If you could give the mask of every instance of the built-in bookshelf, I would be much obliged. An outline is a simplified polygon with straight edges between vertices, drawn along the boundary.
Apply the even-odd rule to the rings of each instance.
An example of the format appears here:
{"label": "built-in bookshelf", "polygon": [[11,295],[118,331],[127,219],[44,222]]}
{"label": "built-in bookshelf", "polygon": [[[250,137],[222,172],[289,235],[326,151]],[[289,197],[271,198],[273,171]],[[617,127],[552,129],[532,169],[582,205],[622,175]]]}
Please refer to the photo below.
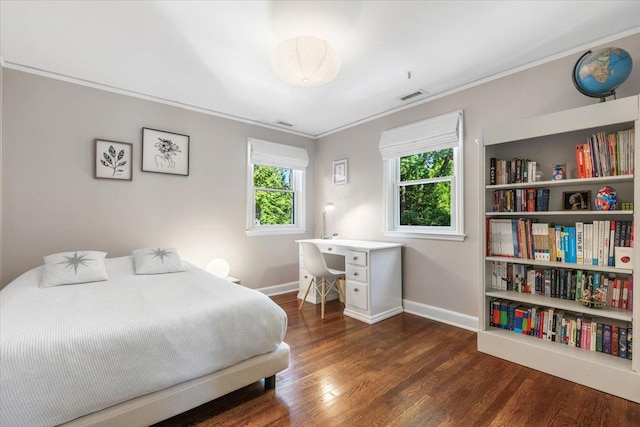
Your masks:
{"label": "built-in bookshelf", "polygon": [[[640,279],[634,278],[639,256],[633,254],[634,228],[638,218],[632,202],[640,199],[640,180],[635,166],[639,158],[640,96],[635,96],[512,122],[484,129],[483,136],[481,191],[485,196],[482,202],[483,257],[479,309],[478,350],[499,357],[640,403]],[[618,197],[617,210],[596,210],[594,195],[605,186],[614,187]],[[588,199],[575,209],[571,194],[579,194]],[[591,296],[594,301],[589,307],[579,299]],[[564,179],[557,179],[557,166],[562,165]],[[638,336],[634,354],[634,331]]]}

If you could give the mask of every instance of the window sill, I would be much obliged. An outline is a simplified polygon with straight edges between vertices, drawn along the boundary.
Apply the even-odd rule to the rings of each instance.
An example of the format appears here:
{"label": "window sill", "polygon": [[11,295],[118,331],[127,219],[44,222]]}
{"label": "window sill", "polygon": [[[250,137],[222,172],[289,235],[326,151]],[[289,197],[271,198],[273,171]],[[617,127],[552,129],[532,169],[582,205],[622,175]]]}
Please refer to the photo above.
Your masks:
{"label": "window sill", "polygon": [[277,235],[298,234],[302,234],[306,233],[306,229],[251,229],[246,231],[246,236],[256,236]]}
{"label": "window sill", "polygon": [[458,241],[462,242],[466,239],[466,234],[442,233],[428,233],[416,232],[394,231],[387,231],[383,234],[388,237],[405,238],[411,238],[426,239],[437,240]]}

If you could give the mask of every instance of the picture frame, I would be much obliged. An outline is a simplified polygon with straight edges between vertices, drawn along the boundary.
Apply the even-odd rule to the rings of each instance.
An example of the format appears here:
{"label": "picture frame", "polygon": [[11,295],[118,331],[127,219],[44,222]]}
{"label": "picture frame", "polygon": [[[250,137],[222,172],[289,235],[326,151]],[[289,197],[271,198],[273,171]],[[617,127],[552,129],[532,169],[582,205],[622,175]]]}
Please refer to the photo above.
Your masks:
{"label": "picture frame", "polygon": [[348,159],[342,159],[333,162],[332,177],[333,175],[333,185],[339,185],[346,184],[348,181]]}
{"label": "picture frame", "polygon": [[133,175],[132,160],[133,162],[133,144],[124,142],[114,141],[98,138],[94,139],[94,177],[97,179],[108,179],[128,181],[132,181]]}
{"label": "picture frame", "polygon": [[189,151],[190,137],[186,135],[144,127],[142,130],[142,171],[186,176],[189,176]]}
{"label": "picture frame", "polygon": [[591,191],[568,191],[563,193],[563,210],[591,210]]}

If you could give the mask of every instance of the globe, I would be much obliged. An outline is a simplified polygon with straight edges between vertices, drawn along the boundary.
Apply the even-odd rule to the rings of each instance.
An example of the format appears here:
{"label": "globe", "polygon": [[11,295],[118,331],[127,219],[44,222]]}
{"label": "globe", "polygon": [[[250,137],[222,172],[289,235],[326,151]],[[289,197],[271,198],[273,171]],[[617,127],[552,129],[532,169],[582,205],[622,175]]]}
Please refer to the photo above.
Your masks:
{"label": "globe", "polygon": [[618,198],[616,190],[609,186],[606,186],[597,191],[594,201],[596,210],[604,211],[615,210],[618,202]]}
{"label": "globe", "polygon": [[630,75],[632,68],[632,59],[628,52],[620,48],[610,47],[586,52],[575,64],[572,77],[575,87],[583,94],[587,96],[599,98],[604,101],[605,97],[613,95],[615,99],[615,91]]}

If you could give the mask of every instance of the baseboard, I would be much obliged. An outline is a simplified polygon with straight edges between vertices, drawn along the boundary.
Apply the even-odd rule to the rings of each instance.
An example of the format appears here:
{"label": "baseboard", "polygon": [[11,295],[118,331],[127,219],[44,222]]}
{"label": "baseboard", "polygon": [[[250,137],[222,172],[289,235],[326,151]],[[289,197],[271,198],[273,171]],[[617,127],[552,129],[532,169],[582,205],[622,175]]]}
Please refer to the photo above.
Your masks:
{"label": "baseboard", "polygon": [[268,296],[278,295],[295,291],[298,291],[299,285],[297,281],[278,285],[255,289],[261,292]]}
{"label": "baseboard", "polygon": [[408,300],[403,299],[404,312],[416,315],[454,326],[472,331],[477,332],[479,323],[478,318],[460,313]]}

